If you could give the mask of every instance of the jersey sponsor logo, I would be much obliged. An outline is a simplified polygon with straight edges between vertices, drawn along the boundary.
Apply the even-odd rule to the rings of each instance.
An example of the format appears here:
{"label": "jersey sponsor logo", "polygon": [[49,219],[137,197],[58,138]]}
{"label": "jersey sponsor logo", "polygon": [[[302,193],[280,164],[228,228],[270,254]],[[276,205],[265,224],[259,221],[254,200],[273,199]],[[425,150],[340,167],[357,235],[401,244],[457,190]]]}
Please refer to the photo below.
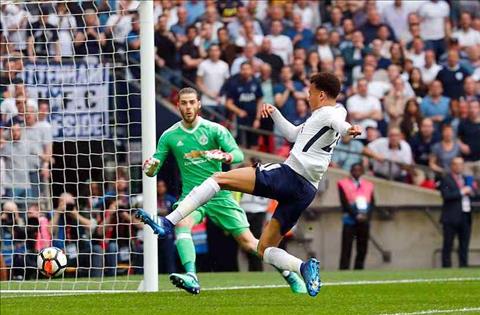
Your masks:
{"label": "jersey sponsor logo", "polygon": [[177,147],[184,146],[184,143],[180,140],[179,140],[176,145]]}
{"label": "jersey sponsor logo", "polygon": [[239,99],[240,102],[250,102],[255,100],[255,94],[253,93],[241,93]]}
{"label": "jersey sponsor logo", "polygon": [[199,142],[201,145],[205,145],[208,144],[208,137],[206,135],[202,135],[201,137],[200,135]]}

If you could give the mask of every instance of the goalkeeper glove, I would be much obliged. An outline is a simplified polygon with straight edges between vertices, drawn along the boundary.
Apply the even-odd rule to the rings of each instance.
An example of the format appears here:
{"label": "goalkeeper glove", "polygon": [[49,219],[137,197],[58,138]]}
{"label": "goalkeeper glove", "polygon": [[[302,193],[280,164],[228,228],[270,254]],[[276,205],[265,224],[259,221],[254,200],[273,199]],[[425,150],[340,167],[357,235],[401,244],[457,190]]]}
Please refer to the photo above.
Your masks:
{"label": "goalkeeper glove", "polygon": [[215,150],[205,151],[203,152],[203,156],[208,159],[213,160],[220,161],[220,162],[229,164],[232,162],[233,158],[234,157],[230,154],[217,149],[213,149]]}
{"label": "goalkeeper glove", "polygon": [[150,157],[144,161],[143,166],[143,170],[146,175],[150,177],[154,176],[155,174],[155,172],[160,162],[159,160],[153,157]]}

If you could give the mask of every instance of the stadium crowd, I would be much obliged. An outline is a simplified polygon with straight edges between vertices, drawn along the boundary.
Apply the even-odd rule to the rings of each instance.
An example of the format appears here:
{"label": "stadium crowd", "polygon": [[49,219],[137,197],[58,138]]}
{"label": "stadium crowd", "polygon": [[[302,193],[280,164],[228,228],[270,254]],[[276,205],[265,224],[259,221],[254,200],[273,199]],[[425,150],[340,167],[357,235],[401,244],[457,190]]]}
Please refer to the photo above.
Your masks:
{"label": "stadium crowd", "polygon": [[[292,145],[273,135],[277,132],[271,121],[260,119],[259,106],[262,102],[274,104],[288,120],[297,125],[309,118],[308,97],[309,75],[319,71],[334,72],[344,84],[338,102],[346,107],[349,121],[361,125],[366,131],[357,139],[343,138],[338,144],[330,166],[349,170],[353,164],[361,163],[376,176],[433,188],[437,177],[448,171],[452,160],[461,155],[467,162],[469,172],[480,177],[480,3],[476,1],[356,1],[272,0],[190,1],[154,0],[156,72],[162,81],[158,88],[164,98],[174,100],[176,89],[185,86],[198,86],[205,116],[227,125],[245,147],[286,156]],[[24,251],[34,253],[52,239],[83,267],[92,266],[91,276],[100,276],[105,265],[105,274],[112,275],[118,264],[141,258],[141,226],[131,214],[128,172],[118,171],[109,186],[92,180],[82,195],[61,194],[52,211],[41,211],[38,203],[18,203],[18,199],[33,200],[48,196],[50,171],[56,162],[52,157],[52,127],[48,120],[50,110],[48,99],[34,99],[20,77],[25,64],[44,57],[54,63],[70,57],[91,56],[128,63],[132,77],[139,78],[140,53],[138,0],[97,0],[77,2],[60,1],[54,5],[23,6],[12,1],[2,1],[0,5],[0,177],[0,196],[10,199],[2,205],[2,239],[29,240]],[[161,209],[169,209],[175,199],[163,190],[158,202]],[[33,267],[35,263],[32,257],[16,263]],[[1,248],[11,253],[15,242]],[[174,251],[173,240],[162,245]],[[51,236],[46,227],[50,224],[56,227]]]}

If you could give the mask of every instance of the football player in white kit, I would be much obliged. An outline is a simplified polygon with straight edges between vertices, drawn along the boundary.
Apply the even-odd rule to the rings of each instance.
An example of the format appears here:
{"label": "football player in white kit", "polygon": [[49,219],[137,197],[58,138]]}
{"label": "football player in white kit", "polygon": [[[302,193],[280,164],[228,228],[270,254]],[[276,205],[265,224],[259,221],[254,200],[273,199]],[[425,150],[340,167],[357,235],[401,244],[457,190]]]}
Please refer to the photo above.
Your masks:
{"label": "football player in white kit", "polygon": [[305,281],[309,295],[316,296],[321,288],[319,261],[312,257],[304,262],[298,258],[277,247],[283,237],[296,223],[301,214],[313,200],[316,194],[319,182],[326,172],[335,146],[341,136],[348,134],[355,137],[361,134],[361,127],[351,125],[345,121],[347,113],[343,106],[337,105],[336,100],[341,87],[340,81],[334,74],[324,72],[312,75],[309,91],[309,104],[313,114],[301,126],[295,126],[285,119],[274,105],[264,104],[262,110],[262,117],[271,117],[284,137],[295,145],[284,163],[269,164],[235,169],[227,172],[217,173],[192,190],[171,214],[159,220],[159,225],[166,235],[180,221],[209,200],[220,190],[228,190],[241,192],[277,200],[279,202],[271,220],[263,231],[258,244],[257,253],[263,260],[279,269],[295,272],[302,276]]}

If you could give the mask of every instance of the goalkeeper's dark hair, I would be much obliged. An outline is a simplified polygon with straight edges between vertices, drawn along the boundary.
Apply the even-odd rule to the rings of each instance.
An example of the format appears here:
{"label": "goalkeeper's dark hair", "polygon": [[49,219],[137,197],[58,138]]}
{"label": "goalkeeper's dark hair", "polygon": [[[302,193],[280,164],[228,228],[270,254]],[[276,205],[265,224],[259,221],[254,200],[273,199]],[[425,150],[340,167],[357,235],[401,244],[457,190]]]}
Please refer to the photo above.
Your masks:
{"label": "goalkeeper's dark hair", "polygon": [[185,88],[180,89],[178,93],[178,97],[180,100],[181,95],[188,94],[195,94],[198,101],[199,99],[199,94],[197,90],[193,88],[189,87],[185,87]]}
{"label": "goalkeeper's dark hair", "polygon": [[310,79],[311,84],[313,84],[317,90],[325,92],[329,98],[335,99],[338,95],[341,89],[341,84],[337,76],[332,73],[326,72],[321,72],[312,75]]}

